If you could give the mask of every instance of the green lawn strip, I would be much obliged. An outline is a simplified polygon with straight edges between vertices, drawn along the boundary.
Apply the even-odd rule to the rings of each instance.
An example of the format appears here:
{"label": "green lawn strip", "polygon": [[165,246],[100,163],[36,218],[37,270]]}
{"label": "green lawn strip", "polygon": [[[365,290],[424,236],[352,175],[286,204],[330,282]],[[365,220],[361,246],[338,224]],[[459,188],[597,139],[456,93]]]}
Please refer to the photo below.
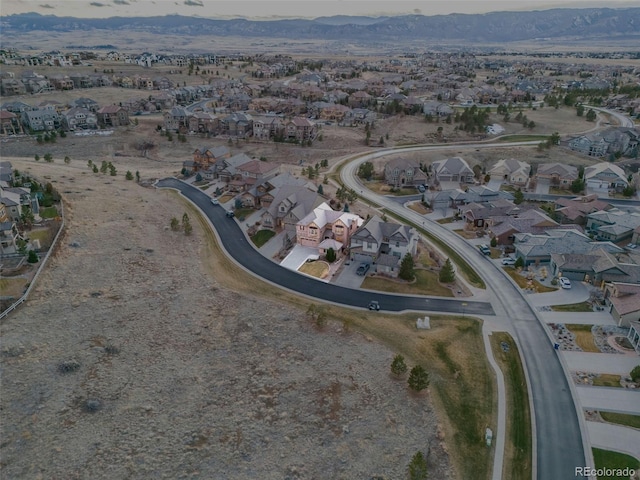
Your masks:
{"label": "green lawn strip", "polygon": [[50,207],[44,208],[40,210],[39,214],[43,219],[48,218],[54,218],[58,216],[59,216],[58,212],[55,206]]}
{"label": "green lawn strip", "polygon": [[546,140],[550,137],[547,135],[505,135],[507,136],[500,137],[497,141],[504,142],[513,142],[534,141],[541,141]]}
{"label": "green lawn strip", "polygon": [[259,230],[256,234],[251,237],[251,239],[255,245],[259,248],[269,241],[274,235],[275,237],[275,232],[271,230],[263,229],[265,230]]}
{"label": "green lawn strip", "polygon": [[622,376],[613,374],[600,374],[593,379],[593,386],[600,387],[614,387],[623,388],[620,382]]}
{"label": "green lawn strip", "polygon": [[[508,333],[500,332],[494,332],[490,338],[494,357],[499,365],[504,375],[507,403],[506,445],[502,477],[514,480],[532,478],[532,442],[530,409],[525,376],[516,344]],[[501,346],[502,341],[509,345],[509,352],[504,352]]]}
{"label": "green lawn strip", "polygon": [[592,306],[587,302],[581,302],[581,303],[561,305],[555,305],[551,306],[552,311],[567,312],[593,312]]}
{"label": "green lawn strip", "polygon": [[[593,448],[593,454],[596,469],[611,469],[615,470],[628,468],[635,469],[640,468],[640,461],[637,459],[629,455],[617,452],[595,448]],[[598,480],[619,480],[627,477],[623,477],[619,476],[597,476]]]}
{"label": "green lawn strip", "polygon": [[625,414],[613,412],[599,411],[600,415],[605,422],[613,423],[634,428],[640,429],[640,415]]}
{"label": "green lawn strip", "polygon": [[392,293],[399,293],[453,297],[452,290],[439,283],[438,277],[438,273],[429,270],[415,269],[416,280],[412,283],[408,283],[378,276],[372,277],[366,277],[361,286],[361,288]]}
{"label": "green lawn strip", "polygon": [[480,277],[466,261],[446,243],[433,235],[420,226],[414,223],[400,217],[392,212],[384,209],[385,214],[413,227],[428,238],[431,242],[435,244],[447,254],[454,264],[456,264],[459,270],[471,284],[479,288],[487,288],[484,282]]}

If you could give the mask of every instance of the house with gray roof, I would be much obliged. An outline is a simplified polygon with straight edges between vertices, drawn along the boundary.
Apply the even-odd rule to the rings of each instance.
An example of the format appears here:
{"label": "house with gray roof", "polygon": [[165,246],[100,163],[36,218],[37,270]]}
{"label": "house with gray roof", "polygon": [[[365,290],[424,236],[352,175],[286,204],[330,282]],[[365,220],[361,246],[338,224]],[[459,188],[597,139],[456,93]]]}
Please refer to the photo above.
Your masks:
{"label": "house with gray roof", "polygon": [[551,255],[550,264],[551,271],[554,276],[563,276],[573,280],[590,282],[595,285],[599,285],[603,282],[619,282],[635,284],[640,283],[640,265],[623,261],[620,254],[614,254],[601,247],[588,253],[580,254],[555,253]]}
{"label": "house with gray roof", "polygon": [[399,157],[401,158],[394,158],[385,164],[384,171],[384,175],[386,183],[396,188],[407,186],[413,187],[419,185],[425,185],[428,179],[427,174],[422,171],[418,163],[410,159]]}
{"label": "house with gray roof", "polygon": [[586,167],[584,171],[584,181],[585,179],[587,189],[592,188],[608,188],[617,190],[621,190],[628,186],[629,182],[623,169],[617,165],[607,162],[600,162],[600,163]]}
{"label": "house with gray roof", "polygon": [[550,163],[548,164],[542,164],[538,166],[537,172],[536,176],[538,180],[547,180],[551,185],[563,188],[570,188],[572,182],[578,179],[578,169],[574,166],[561,163]]}
{"label": "house with gray roof", "polygon": [[496,162],[492,168],[487,171],[487,172],[491,177],[507,181],[512,185],[526,186],[531,168],[529,163],[513,158],[509,158],[507,159],[501,159]]}
{"label": "house with gray roof", "polygon": [[611,253],[620,253],[625,250],[608,241],[593,241],[586,235],[574,229],[549,229],[542,234],[520,233],[515,233],[514,238],[515,257],[522,258],[526,265],[543,262],[549,262],[552,254],[584,254],[589,253],[597,249],[602,248]]}
{"label": "house with gray roof", "polygon": [[325,200],[316,191],[309,189],[306,185],[292,184],[289,185],[285,184],[272,191],[273,200],[261,215],[261,223],[263,228],[286,231],[290,238],[295,238],[296,230],[296,224],[310,213],[315,208]]}
{"label": "house with gray roof", "polygon": [[433,162],[432,166],[432,170],[438,182],[449,182],[472,183],[475,181],[475,174],[464,159],[460,157],[453,157]]}
{"label": "house with gray roof", "polygon": [[629,211],[625,209],[614,208],[607,211],[604,210],[588,214],[587,219],[586,230],[596,235],[597,240],[602,240],[614,242],[621,242],[632,238],[635,229],[640,227],[640,212],[636,211]]}
{"label": "house with gray roof", "polygon": [[351,236],[350,247],[350,256],[354,261],[374,264],[377,272],[386,274],[394,277],[398,275],[401,259],[408,253],[414,256],[417,251],[418,235],[415,230],[408,226],[384,221],[378,216],[372,216]]}

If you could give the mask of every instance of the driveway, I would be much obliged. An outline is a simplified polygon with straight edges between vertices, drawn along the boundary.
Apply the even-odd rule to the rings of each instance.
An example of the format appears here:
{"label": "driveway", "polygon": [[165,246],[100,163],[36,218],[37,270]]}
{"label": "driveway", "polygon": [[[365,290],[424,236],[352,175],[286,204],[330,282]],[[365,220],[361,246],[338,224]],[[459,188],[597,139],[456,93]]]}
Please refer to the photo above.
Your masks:
{"label": "driveway", "polygon": [[633,456],[640,459],[640,431],[632,428],[606,423],[587,421],[587,427],[590,440],[593,447],[622,452]]}
{"label": "driveway", "polygon": [[573,281],[571,289],[562,289],[560,288],[554,292],[530,294],[527,297],[531,304],[537,307],[541,306],[560,305],[579,303],[589,300],[590,294],[588,289],[585,284],[581,282]]}
{"label": "driveway", "polygon": [[[628,376],[631,370],[640,363],[640,357],[634,354],[596,353],[569,351],[559,351],[566,361],[567,367],[570,371],[578,372],[604,373]],[[640,409],[640,390],[633,392],[639,395],[636,400]]]}
{"label": "driveway", "polygon": [[640,415],[640,391],[613,387],[578,386],[576,389],[578,394],[579,401],[583,408],[588,409],[602,410]]}
{"label": "driveway", "polygon": [[537,180],[535,193],[538,194],[548,194],[549,192],[550,183],[549,179],[539,179]]}
{"label": "driveway", "polygon": [[314,259],[318,257],[318,248],[307,247],[297,244],[292,248],[290,253],[283,259],[280,265],[290,270],[296,271],[305,263],[308,258],[314,258]]}
{"label": "driveway", "polygon": [[334,282],[335,284],[343,287],[352,288],[356,289],[360,287],[365,278],[364,276],[360,276],[356,274],[356,271],[361,262],[351,261],[348,265],[344,265],[342,270],[336,278],[335,276]]}

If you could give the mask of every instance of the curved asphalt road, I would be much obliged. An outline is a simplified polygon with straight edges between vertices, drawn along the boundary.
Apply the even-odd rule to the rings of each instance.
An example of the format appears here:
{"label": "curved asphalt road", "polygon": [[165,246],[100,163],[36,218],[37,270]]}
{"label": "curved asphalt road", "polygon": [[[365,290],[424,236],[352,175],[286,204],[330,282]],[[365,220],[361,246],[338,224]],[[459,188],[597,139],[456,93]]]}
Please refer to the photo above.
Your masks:
{"label": "curved asphalt road", "polygon": [[[498,318],[503,318],[512,325],[518,339],[528,379],[534,414],[535,455],[534,466],[538,480],[558,480],[575,478],[575,467],[592,465],[590,451],[586,457],[581,427],[572,393],[573,386],[569,384],[559,356],[553,349],[551,337],[520,290],[496,265],[489,261],[467,242],[438,223],[428,220],[417,213],[400,205],[391,199],[370,192],[359,183],[355,174],[359,163],[393,153],[402,153],[395,150],[389,149],[364,156],[359,156],[357,160],[345,164],[341,172],[341,178],[347,188],[362,191],[361,195],[426,229],[446,242],[476,270],[485,282]],[[471,146],[456,145],[456,148],[476,148]],[[421,151],[421,147],[411,147],[410,151]],[[433,150],[438,147],[428,147],[424,150]],[[507,145],[494,143],[494,147]],[[439,147],[450,149],[450,146]]]}
{"label": "curved asphalt road", "polygon": [[302,275],[282,267],[261,255],[249,242],[235,219],[226,218],[224,207],[212,205],[210,197],[195,187],[173,178],[168,178],[157,181],[156,186],[162,188],[173,188],[179,191],[205,213],[215,228],[225,250],[235,261],[258,276],[277,285],[310,297],[322,299],[329,302],[355,307],[367,308],[371,300],[379,301],[381,310],[397,312],[406,311],[435,311],[481,315],[495,315],[490,303],[450,299],[435,297],[394,295],[361,290],[350,289],[331,284]]}

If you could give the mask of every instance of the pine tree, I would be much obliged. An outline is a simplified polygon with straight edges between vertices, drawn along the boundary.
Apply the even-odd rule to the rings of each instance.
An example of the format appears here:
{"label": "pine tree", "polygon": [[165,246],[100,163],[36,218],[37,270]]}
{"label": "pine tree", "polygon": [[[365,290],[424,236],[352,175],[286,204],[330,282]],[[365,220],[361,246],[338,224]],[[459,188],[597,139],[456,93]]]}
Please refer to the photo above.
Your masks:
{"label": "pine tree", "polygon": [[442,283],[451,283],[455,281],[455,271],[451,262],[448,257],[444,265],[441,269],[439,273],[439,281]]}
{"label": "pine tree", "polygon": [[394,375],[399,376],[403,375],[407,370],[408,368],[402,355],[398,354],[394,358],[391,364],[391,371]]}
{"label": "pine tree", "polygon": [[409,464],[408,468],[409,480],[426,480],[428,476],[427,464],[426,459],[422,453],[423,452],[418,451],[412,458]]}
{"label": "pine tree", "polygon": [[415,277],[414,263],[412,255],[408,252],[403,258],[400,266],[399,277],[405,280],[409,281],[414,279]]}
{"label": "pine tree", "polygon": [[417,392],[419,392],[425,389],[429,386],[430,382],[429,375],[427,371],[420,365],[416,365],[411,369],[410,374],[408,380],[408,384],[411,389]]}

